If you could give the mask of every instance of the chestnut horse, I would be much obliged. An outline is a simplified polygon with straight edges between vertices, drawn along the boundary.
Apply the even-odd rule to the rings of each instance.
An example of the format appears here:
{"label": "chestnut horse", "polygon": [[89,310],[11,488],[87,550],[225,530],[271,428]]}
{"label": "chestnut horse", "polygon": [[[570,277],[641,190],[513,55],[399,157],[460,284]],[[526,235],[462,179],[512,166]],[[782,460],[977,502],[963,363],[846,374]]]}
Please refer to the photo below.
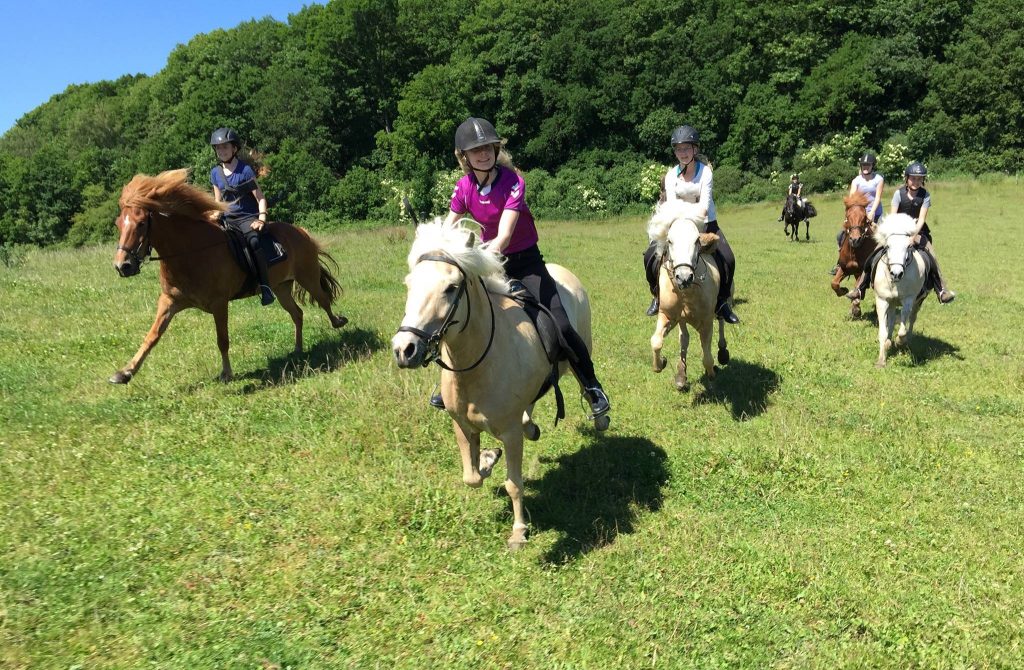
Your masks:
{"label": "chestnut horse", "polygon": [[[159,253],[161,294],[158,300],[156,318],[138,351],[128,364],[109,379],[111,383],[126,384],[133,378],[176,314],[185,309],[194,307],[213,314],[222,362],[221,381],[228,381],[233,377],[228,355],[228,302],[234,299],[256,295],[255,285],[246,291],[247,273],[240,268],[229,247],[227,234],[216,221],[225,206],[208,193],[187,183],[188,169],[161,172],[158,176],[137,175],[123,188],[116,222],[120,235],[113,265],[121,277],[135,276],[153,249]],[[287,257],[269,269],[269,284],[284,309],[291,315],[295,328],[295,353],[301,353],[303,314],[295,299],[305,303],[308,294],[327,314],[334,328],[347,324],[347,318],[333,314],[331,306],[342,289],[321,258],[333,264],[333,259],[301,228],[280,222],[271,222],[264,228],[284,247]]]}
{"label": "chestnut horse", "polygon": [[[509,297],[509,283],[499,256],[476,244],[476,236],[459,221],[447,226],[440,219],[419,226],[408,259],[409,273],[405,279],[407,298],[402,323],[392,340],[393,355],[399,368],[420,368],[435,360],[441,368],[441,392],[461,454],[463,483],[471,487],[480,487],[501,454],[501,449],[481,449],[481,433],[488,433],[501,442],[507,452],[505,489],[512,500],[514,523],[507,547],[518,550],[528,540],[523,501],[523,439],[537,440],[540,431],[531,418],[535,400],[553,371],[538,333],[524,309]],[[547,264],[566,312],[583,341],[591,348],[591,312],[587,293],[574,275],[558,265]],[[608,428],[608,415],[593,419],[596,430]],[[565,374],[567,362],[560,362],[558,374]]]}
{"label": "chestnut horse", "polygon": [[[873,227],[865,210],[870,200],[859,191],[843,199],[846,211],[843,226],[844,238],[839,250],[838,269],[830,284],[838,297],[848,294],[848,289],[839,285],[847,275],[857,280],[863,271],[868,258],[876,248],[877,243],[872,235]],[[856,318],[861,316],[860,299],[852,301],[851,316]]]}
{"label": "chestnut horse", "polygon": [[711,341],[716,319],[718,323],[718,360],[723,366],[729,362],[729,355],[725,335],[724,320],[716,316],[715,307],[719,289],[720,271],[712,254],[719,237],[715,234],[706,232],[703,212],[697,204],[673,199],[660,205],[648,225],[648,238],[657,245],[658,255],[664,259],[659,275],[659,312],[651,343],[654,372],[661,372],[668,363],[662,355],[665,336],[679,324],[680,358],[674,383],[679,391],[688,391],[686,356],[689,342],[688,324],[700,335],[706,379],[713,379],[716,373],[711,352]]}

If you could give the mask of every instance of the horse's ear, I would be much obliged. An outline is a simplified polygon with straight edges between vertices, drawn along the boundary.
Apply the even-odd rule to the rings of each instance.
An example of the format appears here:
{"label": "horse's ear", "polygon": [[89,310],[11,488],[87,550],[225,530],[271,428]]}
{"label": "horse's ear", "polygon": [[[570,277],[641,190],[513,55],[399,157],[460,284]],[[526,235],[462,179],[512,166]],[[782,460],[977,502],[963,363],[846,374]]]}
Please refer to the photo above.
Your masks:
{"label": "horse's ear", "polygon": [[476,238],[475,233],[470,232],[466,243],[466,248],[472,248],[475,244]]}

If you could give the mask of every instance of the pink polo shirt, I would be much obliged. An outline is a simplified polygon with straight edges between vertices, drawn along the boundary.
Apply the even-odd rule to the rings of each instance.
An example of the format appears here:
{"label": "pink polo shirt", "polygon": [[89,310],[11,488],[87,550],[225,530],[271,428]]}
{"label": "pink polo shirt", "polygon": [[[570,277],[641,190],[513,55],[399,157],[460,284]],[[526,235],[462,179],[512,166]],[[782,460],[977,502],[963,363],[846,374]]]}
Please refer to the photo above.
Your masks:
{"label": "pink polo shirt", "polygon": [[510,254],[524,250],[538,243],[538,235],[534,220],[525,200],[525,183],[521,175],[510,169],[499,166],[497,176],[493,183],[481,190],[473,173],[464,176],[457,182],[451,199],[450,210],[459,215],[468,214],[481,225],[482,231],[481,236],[484,241],[490,241],[496,237],[502,212],[506,209],[518,211],[520,215],[508,245],[503,253]]}

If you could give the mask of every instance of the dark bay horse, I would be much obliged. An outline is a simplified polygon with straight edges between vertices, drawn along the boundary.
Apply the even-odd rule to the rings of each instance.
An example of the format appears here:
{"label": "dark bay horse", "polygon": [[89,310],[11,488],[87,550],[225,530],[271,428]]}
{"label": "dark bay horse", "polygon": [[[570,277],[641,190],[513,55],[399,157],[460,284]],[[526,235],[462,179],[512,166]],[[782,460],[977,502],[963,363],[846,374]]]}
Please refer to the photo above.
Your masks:
{"label": "dark bay horse", "polygon": [[[873,227],[865,210],[870,200],[862,193],[858,192],[844,198],[845,214],[843,225],[843,238],[839,251],[838,269],[831,283],[833,291],[839,296],[845,296],[849,289],[839,285],[846,276],[858,278],[863,271],[868,258],[876,248],[877,243],[873,235]],[[851,307],[851,316],[855,317],[861,316],[860,300],[853,300]]]}
{"label": "dark bay horse", "polygon": [[[240,268],[229,247],[227,235],[217,222],[218,215],[226,208],[208,193],[187,183],[188,170],[165,171],[157,176],[137,175],[123,188],[116,223],[120,234],[113,264],[119,275],[125,277],[137,275],[153,249],[159,254],[161,293],[158,300],[156,318],[138,351],[128,364],[109,379],[111,383],[126,384],[132,379],[175,315],[182,310],[194,307],[213,314],[222,362],[221,381],[228,381],[233,377],[228,355],[228,302],[234,299],[256,295],[255,285],[247,286],[247,273]],[[334,328],[347,324],[346,316],[333,314],[331,307],[342,289],[325,264],[335,262],[304,229],[281,222],[270,222],[265,228],[285,249],[287,258],[269,268],[269,283],[280,304],[290,315],[295,326],[295,353],[301,353],[303,313],[296,300],[303,302],[310,296],[327,314]]]}
{"label": "dark bay horse", "polygon": [[798,241],[799,237],[799,230],[801,221],[805,224],[805,239],[809,240],[809,215],[805,208],[801,203],[799,198],[792,194],[789,194],[783,212],[784,226],[784,230],[787,235],[793,241]]}

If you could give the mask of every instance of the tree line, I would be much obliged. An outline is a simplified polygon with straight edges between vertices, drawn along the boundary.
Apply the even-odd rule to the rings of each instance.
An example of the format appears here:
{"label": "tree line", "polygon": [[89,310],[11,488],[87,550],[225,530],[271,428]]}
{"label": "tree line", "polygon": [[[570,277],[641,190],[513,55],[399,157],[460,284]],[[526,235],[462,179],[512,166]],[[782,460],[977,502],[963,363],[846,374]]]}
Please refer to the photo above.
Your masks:
{"label": "tree line", "polygon": [[925,159],[933,172],[1019,171],[1024,140],[1024,106],[1018,89],[1024,77],[1024,12],[1018,0],[806,0],[800,3],[767,3],[754,0],[474,0],[336,0],[304,8],[284,23],[268,18],[200,35],[173,50],[161,72],[70,87],[23,117],[0,140],[0,245],[81,244],[110,238],[120,189],[134,175],[191,165],[196,183],[206,183],[214,158],[207,141],[213,128],[230,125],[240,133],[262,168],[261,187],[272,198],[272,217],[323,229],[359,220],[396,221],[401,196],[408,195],[421,215],[444,212],[457,172],[452,150],[454,129],[469,115],[492,119],[527,178],[531,207],[545,216],[585,216],[647,210],[656,196],[659,175],[672,159],[667,137],[673,127],[687,122],[701,130],[704,151],[716,168],[716,196],[739,201],[781,197],[790,172],[799,171],[809,192],[835,189],[854,176],[856,154],[869,149],[879,155],[882,172],[897,172],[911,159]]}

